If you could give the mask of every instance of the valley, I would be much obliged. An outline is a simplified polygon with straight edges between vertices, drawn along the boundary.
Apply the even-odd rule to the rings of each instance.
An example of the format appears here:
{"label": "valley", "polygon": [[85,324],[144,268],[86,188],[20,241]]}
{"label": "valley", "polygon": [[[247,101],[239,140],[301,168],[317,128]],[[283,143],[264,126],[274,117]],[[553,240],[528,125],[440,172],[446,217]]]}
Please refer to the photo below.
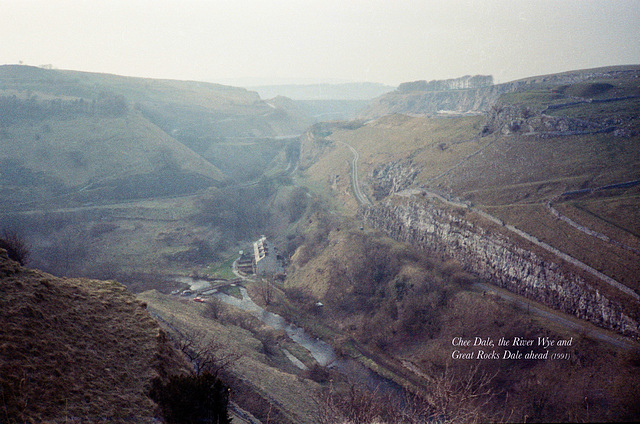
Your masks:
{"label": "valley", "polygon": [[[213,346],[215,374],[231,387],[230,408],[235,423],[316,423],[355,422],[354,413],[366,418],[356,422],[483,422],[612,421],[637,419],[640,337],[640,242],[638,218],[640,67],[632,66],[575,71],[495,85],[485,76],[403,84],[393,91],[388,87],[363,87],[383,91],[354,119],[339,121],[319,120],[319,108],[353,115],[355,106],[329,100],[313,106],[282,97],[263,99],[255,91],[206,83],[146,79],[3,65],[0,69],[0,230],[20,236],[30,248],[29,266],[56,276],[119,281],[144,304],[145,314],[167,334],[177,352]],[[260,274],[257,241],[263,237],[278,249],[262,256],[277,255],[286,272]],[[461,347],[453,341],[478,339],[491,341]],[[28,415],[16,400],[11,413]],[[24,366],[33,379],[39,378],[38,368]],[[147,397],[145,415],[153,415],[153,402]],[[553,346],[535,340],[553,340]]]}

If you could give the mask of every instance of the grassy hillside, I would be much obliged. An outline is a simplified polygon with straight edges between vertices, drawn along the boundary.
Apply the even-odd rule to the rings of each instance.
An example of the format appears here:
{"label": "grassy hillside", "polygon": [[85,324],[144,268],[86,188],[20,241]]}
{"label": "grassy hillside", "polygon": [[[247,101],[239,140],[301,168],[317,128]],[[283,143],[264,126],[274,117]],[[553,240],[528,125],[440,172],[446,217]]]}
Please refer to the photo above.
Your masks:
{"label": "grassy hillside", "polygon": [[[263,101],[257,93],[243,88],[193,81],[163,80],[61,70],[45,70],[31,69],[28,77],[2,78],[3,72],[0,67],[0,89],[3,82],[7,88],[34,92],[38,91],[52,95],[76,96],[87,99],[99,98],[105,92],[123,97],[143,113],[146,118],[194,150],[199,152],[198,146],[222,141],[226,138],[249,137],[272,137],[300,133],[311,121],[295,102],[273,100]],[[11,75],[11,68],[6,71]]]}
{"label": "grassy hillside", "polygon": [[259,100],[259,96],[244,89],[215,84],[190,81],[162,80],[63,70],[47,70],[33,67],[12,65],[0,66],[0,89],[5,90],[13,89],[19,92],[41,93],[54,97],[66,96],[89,99],[96,98],[105,90],[123,96],[132,102],[151,102],[185,104],[215,109],[223,109],[250,105]]}
{"label": "grassy hillside", "polygon": [[319,386],[308,374],[295,367],[284,355],[282,348],[286,348],[293,352],[311,367],[313,360],[304,349],[296,345],[284,335],[284,331],[277,331],[260,322],[256,318],[224,304],[216,304],[216,316],[212,315],[210,305],[199,304],[177,296],[164,295],[155,291],[139,293],[138,298],[147,303],[152,311],[163,319],[168,326],[168,331],[199,335],[199,340],[208,340],[212,338],[223,345],[223,354],[232,354],[239,357],[224,371],[225,379],[234,388],[231,397],[241,408],[249,411],[263,422],[294,423],[313,423],[318,408],[314,400],[315,393]]}
{"label": "grassy hillside", "polygon": [[351,194],[350,167],[353,155],[346,144],[352,146],[359,154],[358,170],[360,179],[367,193],[375,198],[372,175],[384,166],[393,163],[411,164],[414,168],[416,182],[424,183],[454,166],[463,158],[486,146],[491,140],[478,137],[483,121],[483,117],[468,117],[453,119],[442,119],[401,115],[391,115],[363,124],[359,123],[354,125],[324,124],[323,129],[310,134],[303,141],[301,153],[301,165],[304,169],[304,176],[315,184],[321,184],[325,193],[337,192],[339,199],[353,210],[357,206]]}
{"label": "grassy hillside", "polygon": [[369,104],[359,115],[365,119],[374,119],[391,114],[423,115],[430,116],[450,116],[488,112],[500,97],[506,94],[528,97],[530,92],[541,88],[560,87],[584,83],[589,84],[598,80],[631,76],[637,71],[637,66],[617,66],[571,71],[556,74],[535,76],[500,84],[492,85],[492,77],[478,75],[446,80],[408,82],[401,84],[396,90],[380,96]]}
{"label": "grassy hillside", "polygon": [[[0,135],[3,194],[9,198],[4,204],[15,203],[19,199],[45,197],[48,202],[61,193],[70,194],[69,189],[84,189],[80,201],[91,201],[113,194],[122,197],[142,197],[189,193],[222,180],[222,175],[211,162],[225,165],[229,170],[235,158],[228,158],[215,147],[221,143],[247,142],[257,145],[257,149],[248,149],[245,156],[249,160],[238,167],[252,168],[257,162],[258,173],[265,169],[260,160],[265,153],[272,158],[285,147],[273,137],[298,135],[310,122],[295,102],[282,99],[264,103],[254,91],[215,84],[186,81],[158,80],[69,71],[51,70],[22,66],[5,65],[0,67]],[[96,191],[88,196],[88,188]],[[204,155],[210,162],[197,156]]]}
{"label": "grassy hillside", "polygon": [[[376,200],[402,188],[421,187],[467,201],[526,231],[635,289],[640,289],[640,261],[632,249],[640,249],[638,233],[638,186],[599,190],[571,196],[560,196],[565,192],[593,189],[640,179],[640,154],[638,148],[640,137],[640,91],[638,66],[587,71],[531,78],[514,93],[504,94],[485,117],[436,118],[389,115],[360,126],[335,126],[308,138],[303,145],[302,157],[306,162],[306,176],[326,192],[336,193],[343,203],[353,210],[357,206],[351,194],[349,162],[354,156],[341,141],[351,144],[359,153],[359,178],[370,199]],[[553,216],[548,207],[549,201],[567,217],[628,247],[624,248],[584,233]]]}
{"label": "grassy hillside", "polygon": [[36,122],[17,122],[3,127],[0,131],[1,161],[3,165],[0,180],[2,184],[3,206],[9,209],[24,203],[45,201],[49,204],[67,204],[71,201],[81,202],[142,197],[167,194],[188,193],[214,184],[223,178],[222,173],[214,166],[159,129],[133,110],[117,117],[75,117],[68,119],[47,119]]}
{"label": "grassy hillside", "polygon": [[82,279],[60,279],[44,273],[24,268],[9,259],[3,249],[0,253],[0,353],[0,414],[3,423],[39,422],[62,423],[71,421],[96,422],[105,420],[116,421],[154,422],[159,412],[156,405],[149,397],[152,379],[187,372],[188,365],[172,348],[166,336],[147,312],[143,303],[137,300],[119,283]]}

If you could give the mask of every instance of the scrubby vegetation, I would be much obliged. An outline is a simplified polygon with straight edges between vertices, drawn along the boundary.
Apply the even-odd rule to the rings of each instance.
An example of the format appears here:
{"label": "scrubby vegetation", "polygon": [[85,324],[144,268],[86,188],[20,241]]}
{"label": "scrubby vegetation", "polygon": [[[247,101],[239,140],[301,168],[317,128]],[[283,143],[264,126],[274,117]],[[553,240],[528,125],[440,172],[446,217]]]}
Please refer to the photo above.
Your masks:
{"label": "scrubby vegetation", "polygon": [[60,279],[41,272],[23,268],[9,259],[4,250],[0,250],[0,377],[0,421],[8,423],[40,422],[61,423],[78,420],[96,422],[106,420],[120,421],[153,422],[157,413],[155,404],[149,397],[149,389],[154,376],[164,380],[171,376],[187,372],[188,365],[171,347],[164,333],[144,309],[144,305],[118,283],[82,279]]}
{"label": "scrubby vegetation", "polygon": [[[451,422],[498,420],[531,422],[629,419],[637,414],[635,399],[639,395],[628,389],[633,379],[640,377],[640,368],[632,358],[637,354],[599,345],[574,333],[567,334],[564,330],[510,305],[493,294],[474,289],[475,277],[463,271],[460,264],[432,257],[370,231],[362,231],[326,218],[330,223],[310,231],[294,256],[286,290],[288,301],[295,304],[282,310],[293,320],[300,319],[301,312],[315,317],[316,323],[306,325],[332,339],[332,344],[346,357],[360,358],[379,372],[410,388],[417,398],[399,405],[364,387],[351,387],[338,384],[339,377],[333,376],[335,389],[321,395],[324,420],[350,419],[354,422],[369,422],[374,417],[383,422],[399,422],[388,414],[405,414],[402,422],[413,422],[409,417],[439,417]],[[454,337],[473,339],[479,336],[512,340],[516,337],[532,339],[539,337],[574,338],[568,361],[461,360],[452,358]],[[482,387],[480,391],[466,400],[463,391],[472,387]],[[312,247],[306,243],[313,243],[313,254],[310,258],[301,254]],[[604,377],[613,382],[605,388],[598,384]],[[321,309],[313,306],[319,301],[324,305]],[[469,385],[460,383],[469,377]],[[410,411],[406,404],[418,409]]]}
{"label": "scrubby vegetation", "polygon": [[159,403],[163,412],[163,417],[168,424],[194,424],[198,423],[227,424],[232,423],[227,409],[229,394],[229,388],[213,375],[209,373],[205,373],[195,376],[172,376],[166,384],[159,383],[157,379],[150,396]]}
{"label": "scrubby vegetation", "polygon": [[[360,177],[364,190],[378,201],[403,188],[422,187],[463,198],[614,275],[630,286],[637,278],[633,252],[624,254],[569,232],[547,213],[545,204],[566,191],[637,178],[637,85],[607,81],[539,86],[503,97],[490,122],[481,116],[442,119],[395,115],[371,121],[319,123],[299,140],[272,137],[301,130],[304,122],[268,105],[246,90],[206,84],[142,80],[29,69],[41,79],[35,83],[15,69],[0,68],[0,78],[15,78],[0,99],[0,141],[8,154],[0,158],[3,226],[13,229],[0,236],[0,246],[11,258],[60,275],[119,280],[137,294],[163,325],[162,332],[140,304],[119,283],[61,279],[25,269],[3,257],[0,273],[0,422],[64,422],[80,417],[87,420],[152,420],[163,411],[167,422],[228,422],[228,400],[268,423],[550,421],[638,420],[639,353],[616,350],[515,306],[485,288],[459,263],[425,253],[363,227],[353,217],[358,206],[351,192],[351,145],[360,152]],[[261,233],[274,240],[290,264],[286,277],[244,283],[254,301],[332,345],[340,361],[335,368],[324,367],[282,330],[273,330],[254,316],[209,298],[206,304],[192,302],[188,297],[163,295],[181,287],[177,275],[235,277],[229,265]],[[454,360],[452,340],[461,337],[573,339],[566,361]],[[556,207],[610,234],[611,224],[632,246],[637,236],[637,186],[571,198]],[[559,137],[526,135],[532,127],[538,133],[547,123],[552,130],[592,117],[590,124],[616,130]],[[563,103],[575,96],[598,100],[570,105]],[[240,288],[227,286],[219,291],[240,298]]]}
{"label": "scrubby vegetation", "polygon": [[30,252],[26,242],[16,231],[12,231],[5,229],[0,235],[0,249],[4,249],[10,259],[24,265],[28,259]]}

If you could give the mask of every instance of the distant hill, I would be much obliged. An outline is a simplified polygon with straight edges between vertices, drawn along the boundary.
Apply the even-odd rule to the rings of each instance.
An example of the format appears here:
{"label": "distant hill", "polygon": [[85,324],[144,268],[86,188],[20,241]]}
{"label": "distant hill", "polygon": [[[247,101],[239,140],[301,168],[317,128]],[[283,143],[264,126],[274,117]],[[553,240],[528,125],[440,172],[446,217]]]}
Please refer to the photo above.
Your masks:
{"label": "distant hill", "polygon": [[364,119],[374,119],[385,115],[394,114],[422,115],[427,116],[442,116],[480,114],[488,111],[502,94],[514,92],[528,91],[536,87],[543,87],[553,84],[571,84],[583,81],[614,77],[634,70],[634,66],[618,66],[612,67],[573,71],[557,74],[532,77],[506,83],[494,85],[490,76],[477,75],[437,81],[419,81],[403,83],[395,91],[385,94],[374,100],[359,115]]}
{"label": "distant hill", "polygon": [[257,92],[263,98],[267,99],[279,96],[283,96],[288,97],[294,100],[369,100],[394,90],[394,87],[378,83],[343,83],[339,84],[301,84],[252,86],[248,88]]}
{"label": "distant hill", "polygon": [[0,199],[5,210],[27,204],[81,203],[186,194],[220,183],[225,177],[213,163],[226,164],[224,157],[205,155],[213,146],[228,140],[263,140],[264,147],[252,149],[272,158],[283,147],[279,144],[269,147],[268,138],[301,133],[311,121],[297,105],[284,102],[265,102],[254,92],[241,88],[189,81],[158,80],[10,65],[0,66]]}
{"label": "distant hill", "polygon": [[394,90],[395,87],[377,83],[350,83],[330,84],[297,84],[253,86],[248,88],[257,91],[264,100],[279,97],[286,97],[292,99],[313,122],[336,120],[348,120],[355,119],[362,109],[366,107],[371,100]]}
{"label": "distant hill", "polygon": [[1,422],[122,422],[155,423],[160,412],[148,394],[154,378],[167,379],[169,375],[186,374],[189,366],[173,348],[167,336],[147,312],[144,305],[118,283],[84,279],[65,279],[22,267],[8,258],[5,250],[0,250],[0,363]]}
{"label": "distant hill", "polygon": [[[41,98],[83,99],[87,101],[94,101],[105,95],[121,96],[128,103],[143,112],[146,117],[172,135],[197,130],[195,135],[218,137],[261,136],[279,136],[304,129],[306,122],[301,122],[299,117],[289,117],[286,110],[275,109],[262,100],[256,92],[242,88],[202,82],[152,79],[63,70],[52,70],[16,65],[0,65],[0,94],[7,95],[22,93],[28,97],[35,95]],[[199,128],[193,129],[195,119],[202,121]]]}
{"label": "distant hill", "polygon": [[126,199],[192,192],[215,184],[224,178],[218,169],[151,123],[136,110],[125,110],[118,116],[76,113],[63,118],[51,116],[35,117],[31,115],[0,126],[0,193],[4,208],[30,202],[54,204],[59,200],[83,202],[111,199]]}

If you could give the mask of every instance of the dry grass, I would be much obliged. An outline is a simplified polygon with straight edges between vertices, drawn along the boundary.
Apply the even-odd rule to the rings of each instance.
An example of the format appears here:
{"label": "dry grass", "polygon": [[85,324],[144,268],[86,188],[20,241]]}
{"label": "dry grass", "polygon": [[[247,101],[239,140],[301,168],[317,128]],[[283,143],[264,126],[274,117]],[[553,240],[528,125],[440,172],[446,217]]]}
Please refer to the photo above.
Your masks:
{"label": "dry grass", "polygon": [[413,118],[400,115],[392,115],[377,120],[354,130],[338,129],[329,136],[329,140],[334,140],[316,162],[304,172],[311,184],[322,186],[321,193],[330,193],[339,199],[341,206],[354,210],[358,206],[351,193],[350,164],[354,154],[342,142],[348,143],[359,152],[360,158],[358,167],[360,181],[364,182],[366,191],[367,180],[375,168],[383,164],[411,157],[420,169],[416,181],[424,182],[438,175],[457,163],[460,157],[465,157],[486,145],[491,140],[485,139],[475,140],[475,136],[480,132],[481,117],[470,117],[455,119]]}
{"label": "dry grass", "polygon": [[2,296],[0,300],[0,377],[3,397],[0,409],[3,422],[41,422],[62,423],[70,420],[93,421],[110,420],[121,421],[134,419],[138,422],[152,422],[157,413],[155,403],[148,398],[148,391],[153,379],[182,371],[185,364],[170,347],[164,334],[142,305],[119,283],[82,279],[59,279],[47,274],[19,267],[2,256],[0,260],[0,281]]}
{"label": "dry grass", "polygon": [[[8,158],[14,158],[28,168],[60,180],[65,186],[81,188],[91,183],[112,181],[122,177],[153,172],[163,166],[163,161],[172,161],[184,169],[202,174],[216,180],[223,179],[219,170],[136,113],[132,112],[124,118],[88,118],[84,117],[71,120],[49,121],[39,125],[19,125],[9,126],[5,131],[12,135],[0,138],[0,145]],[[46,133],[42,128],[46,126]]]}
{"label": "dry grass", "polygon": [[[498,207],[486,207],[488,212],[547,243],[602,272],[633,289],[637,290],[640,286],[640,262],[637,255],[632,252],[606,242],[577,230],[566,223],[557,219],[548,212],[545,204],[523,204]],[[603,224],[584,214],[577,216],[572,212],[576,210],[570,206],[558,208],[565,214],[590,228],[609,234],[612,227]],[[630,239],[628,243],[637,243],[637,239]],[[592,281],[593,277],[587,276],[588,281]]]}
{"label": "dry grass", "polygon": [[[311,423],[314,415],[316,406],[312,395],[319,386],[314,382],[300,377],[293,366],[278,359],[282,355],[272,351],[259,337],[264,338],[265,333],[275,333],[272,340],[282,336],[265,326],[256,319],[230,307],[224,306],[219,320],[204,319],[203,314],[207,305],[195,303],[173,296],[162,295],[154,290],[138,294],[138,298],[146,302],[152,311],[160,316],[180,331],[196,330],[219,342],[229,350],[242,354],[241,358],[229,368],[226,379],[232,388],[231,400],[258,417],[266,417],[272,407],[272,415],[278,413],[284,422],[297,423]],[[293,351],[287,342],[282,345]]]}
{"label": "dry grass", "polygon": [[[373,170],[391,162],[410,159],[413,167],[419,171],[412,186],[424,187],[468,200],[559,249],[635,289],[639,284],[640,266],[636,255],[595,239],[554,218],[544,209],[544,205],[566,191],[597,187],[639,179],[640,152],[637,148],[638,136],[619,136],[609,133],[543,138],[533,136],[492,134],[486,137],[474,138],[479,134],[482,118],[477,117],[445,119],[399,116],[381,118],[356,129],[338,129],[329,138],[349,142],[360,154],[360,182],[372,199]],[[605,234],[624,234],[625,243],[634,246],[640,244],[637,214],[639,197],[629,189],[608,194],[607,199],[588,199],[576,205],[596,216],[570,210],[574,203],[564,205],[563,211],[588,227],[592,225]],[[308,179],[325,184],[325,191],[356,209],[350,186],[349,150],[342,144],[336,143],[307,170]],[[555,102],[551,88],[542,88],[540,92],[517,93],[509,97],[508,101],[529,105],[536,102],[547,104]],[[599,120],[606,116],[616,123],[621,111],[603,108],[593,119]],[[608,93],[619,95],[629,91],[624,84]],[[622,105],[627,114],[634,113],[635,105]],[[584,91],[592,86],[574,88]],[[626,117],[622,117],[622,125],[627,125]]]}
{"label": "dry grass", "polygon": [[[116,279],[126,284],[135,292],[156,288],[166,292],[175,288],[164,284],[167,275],[188,275],[194,271],[205,274],[208,267],[229,256],[237,253],[239,247],[223,241],[221,231],[213,227],[193,222],[190,218],[197,212],[195,197],[188,196],[183,198],[147,200],[116,205],[75,208],[38,213],[27,213],[14,217],[15,224],[32,247],[32,266],[60,275],[81,275],[102,279]],[[75,256],[65,260],[70,245],[78,245],[87,257]],[[209,243],[213,251],[211,255],[199,254],[196,249],[201,241]],[[137,279],[143,274],[148,277]]]}

